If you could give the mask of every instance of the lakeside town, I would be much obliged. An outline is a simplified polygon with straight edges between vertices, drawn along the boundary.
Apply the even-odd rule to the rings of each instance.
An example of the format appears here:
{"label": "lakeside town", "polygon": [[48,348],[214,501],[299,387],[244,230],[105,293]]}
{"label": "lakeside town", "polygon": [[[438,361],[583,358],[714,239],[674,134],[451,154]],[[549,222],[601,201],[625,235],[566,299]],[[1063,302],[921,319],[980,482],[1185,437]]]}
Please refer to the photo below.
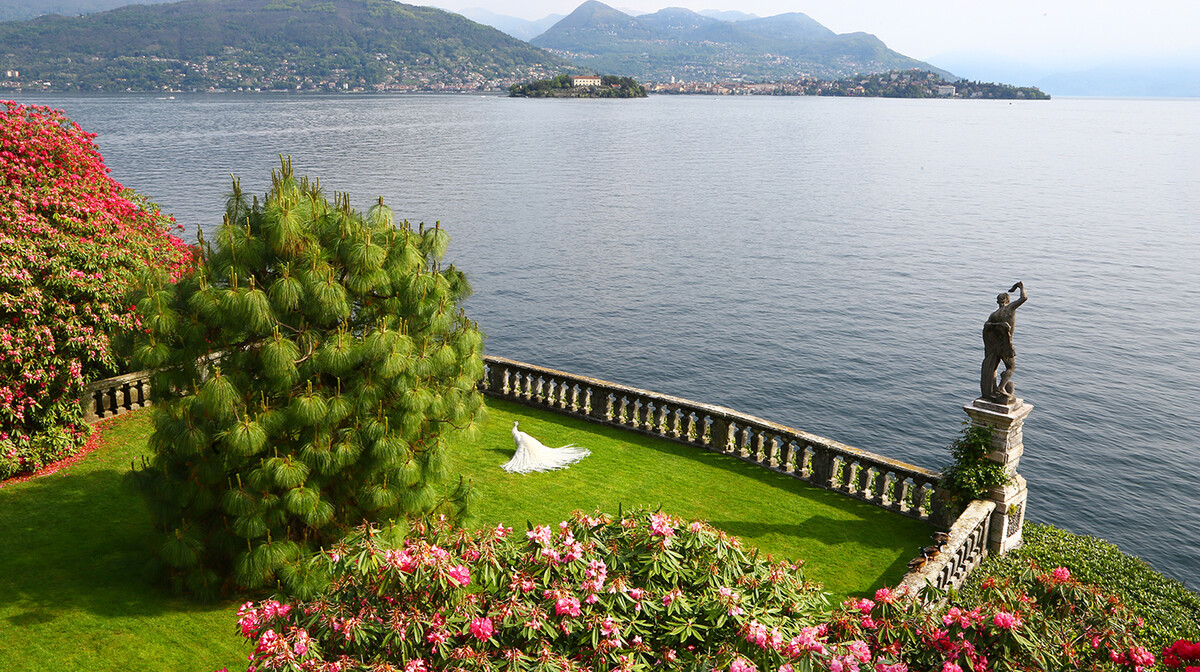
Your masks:
{"label": "lakeside town", "polygon": [[[540,68],[529,68],[523,77],[495,77],[464,67],[452,70],[414,67],[389,62],[386,54],[375,54],[390,75],[380,78],[347,69],[336,69],[325,76],[308,74],[285,58],[274,68],[208,57],[197,63],[155,58],[144,59],[153,66],[139,69],[140,76],[114,78],[108,82],[81,81],[78,75],[68,74],[56,79],[23,79],[19,69],[4,70],[0,90],[16,92],[67,92],[74,91],[192,93],[263,92],[388,93],[502,93],[529,82],[554,77]],[[835,79],[804,77],[780,81],[690,81],[673,78],[664,82],[646,82],[646,93],[672,95],[740,95],[1008,99],[1049,99],[1048,95],[1034,87],[946,79],[935,73],[915,69]]]}

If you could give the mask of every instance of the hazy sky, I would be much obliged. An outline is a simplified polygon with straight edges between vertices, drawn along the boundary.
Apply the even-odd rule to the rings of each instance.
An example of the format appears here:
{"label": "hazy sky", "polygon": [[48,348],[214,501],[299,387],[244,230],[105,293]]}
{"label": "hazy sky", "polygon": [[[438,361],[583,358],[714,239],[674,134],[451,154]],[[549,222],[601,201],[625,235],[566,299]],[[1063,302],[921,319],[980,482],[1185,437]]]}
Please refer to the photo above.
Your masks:
{"label": "hazy sky", "polygon": [[[952,52],[987,53],[1017,61],[1050,65],[1094,62],[1112,58],[1175,56],[1179,55],[1200,56],[1200,0],[710,0],[612,0],[605,3],[623,10],[653,11],[670,6],[703,9],[737,10],[762,16],[801,11],[838,33],[863,31],[875,34],[895,50],[921,60]],[[479,6],[495,13],[536,20],[552,13],[569,14],[583,0],[451,0],[438,5],[455,10]]]}

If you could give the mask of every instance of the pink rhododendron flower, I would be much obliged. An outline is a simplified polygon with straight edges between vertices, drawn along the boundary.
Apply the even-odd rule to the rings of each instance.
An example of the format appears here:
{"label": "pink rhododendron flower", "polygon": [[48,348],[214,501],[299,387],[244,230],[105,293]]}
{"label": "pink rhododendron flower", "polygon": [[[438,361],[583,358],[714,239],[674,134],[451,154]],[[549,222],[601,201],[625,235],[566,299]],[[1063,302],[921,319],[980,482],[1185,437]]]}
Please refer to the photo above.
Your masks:
{"label": "pink rhododendron flower", "polygon": [[1153,665],[1155,661],[1154,655],[1144,648],[1139,646],[1130,648],[1128,656],[1130,661],[1137,667],[1145,667]]}
{"label": "pink rhododendron flower", "polygon": [[1017,615],[1004,611],[998,611],[993,618],[993,623],[998,627],[1005,629],[1012,629],[1021,625],[1020,619]]}
{"label": "pink rhododendron flower", "polygon": [[485,641],[490,638],[494,631],[493,623],[490,618],[484,617],[471,619],[469,630],[471,634],[481,641]]}
{"label": "pink rhododendron flower", "polygon": [[756,672],[757,668],[749,661],[739,656],[738,658],[734,659],[729,668],[730,672]]}
{"label": "pink rhododendron flower", "polygon": [[826,647],[819,640],[820,634],[818,628],[813,626],[808,626],[801,629],[800,633],[791,640],[785,649],[785,653],[792,657],[797,657],[803,653],[813,652],[822,655],[826,653]]}
{"label": "pink rhododendron flower", "polygon": [[1065,567],[1060,566],[1054,569],[1052,573],[1054,579],[1060,582],[1064,582],[1070,579],[1071,575],[1069,570]]}
{"label": "pink rhododendron flower", "polygon": [[579,617],[581,612],[579,599],[569,596],[565,596],[557,599],[555,607],[557,616],[568,615],[572,617]]}
{"label": "pink rhododendron flower", "polygon": [[446,572],[448,579],[457,586],[465,586],[470,583],[470,573],[467,567],[462,565],[458,565],[448,569]]}
{"label": "pink rhododendron flower", "polygon": [[829,663],[830,672],[858,672],[858,662],[855,658],[847,656],[834,656]]}
{"label": "pink rhododendron flower", "polygon": [[963,672],[960,666],[952,662],[947,661],[943,664],[942,668],[942,672]]}
{"label": "pink rhododendron flower", "polygon": [[660,513],[656,513],[650,515],[651,525],[651,535],[656,536],[669,537],[674,536],[675,532],[671,525],[670,517],[666,514]]}
{"label": "pink rhododendron flower", "polygon": [[859,640],[853,640],[847,644],[847,649],[854,658],[860,662],[869,662],[871,655],[870,648],[866,642]]}
{"label": "pink rhododendron flower", "polygon": [[538,542],[544,545],[550,543],[552,532],[550,527],[543,525],[536,527],[532,530],[526,532],[527,538]]}

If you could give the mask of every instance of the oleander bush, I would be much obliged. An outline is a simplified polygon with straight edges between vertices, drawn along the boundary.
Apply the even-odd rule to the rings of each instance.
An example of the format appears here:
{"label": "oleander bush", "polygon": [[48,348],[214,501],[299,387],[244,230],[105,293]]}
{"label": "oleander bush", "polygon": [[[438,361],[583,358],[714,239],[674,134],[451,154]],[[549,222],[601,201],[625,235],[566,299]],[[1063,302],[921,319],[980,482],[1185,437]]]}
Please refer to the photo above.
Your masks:
{"label": "oleander bush", "polygon": [[1103,586],[1130,608],[1144,623],[1138,630],[1138,635],[1152,651],[1160,651],[1180,638],[1200,639],[1200,596],[1177,581],[1157,572],[1141,559],[1125,554],[1110,542],[1091,536],[1074,534],[1051,526],[1026,523],[1023,529],[1024,545],[1002,556],[990,558],[975,571],[963,591],[965,600],[978,600],[981,583],[987,579],[1012,579],[1029,571],[1030,567],[1065,567],[1080,581]]}
{"label": "oleander bush", "polygon": [[973,608],[953,601],[929,610],[921,602],[951,597],[930,587],[915,597],[883,587],[870,599],[850,599],[831,615],[823,613],[824,596],[819,587],[805,582],[800,568],[747,553],[735,539],[699,521],[688,524],[660,512],[640,511],[616,517],[576,515],[556,528],[536,527],[521,534],[503,526],[470,534],[441,521],[415,524],[408,538],[397,544],[369,527],[310,561],[311,591],[290,600],[246,603],[239,612],[240,633],[254,644],[251,665],[256,670],[640,670],[654,669],[806,672],[816,669],[838,672],[991,671],[1147,670],[1155,656],[1135,638],[1136,616],[1117,599],[1073,579],[1067,569],[985,582]]}
{"label": "oleander bush", "polygon": [[170,232],[174,224],[156,206],[112,179],[90,135],[56,109],[0,101],[0,480],[32,470],[77,452],[89,435],[78,402],[86,383],[120,371],[126,365],[114,352],[113,341],[137,328],[137,319],[125,297],[139,269],[150,265],[178,275],[190,258],[190,250]]}
{"label": "oleander bush", "polygon": [[365,215],[350,208],[347,195],[327,200],[314,182],[294,176],[286,159],[263,200],[248,201],[235,179],[223,225],[213,246],[205,243],[195,268],[173,284],[160,272],[145,276],[136,309],[148,332],[138,339],[134,354],[139,366],[154,369],[154,457],[134,473],[163,538],[156,557],[171,586],[206,599],[230,590],[304,581],[302,576],[283,570],[304,555],[334,542],[365,521],[391,522],[438,511],[458,518],[466,506],[468,487],[441,488],[447,477],[446,439],[454,433],[473,430],[485,411],[476,385],[483,373],[482,336],[458,305],[470,290],[462,271],[440,264],[449,238],[442,228],[397,224],[382,200]]}

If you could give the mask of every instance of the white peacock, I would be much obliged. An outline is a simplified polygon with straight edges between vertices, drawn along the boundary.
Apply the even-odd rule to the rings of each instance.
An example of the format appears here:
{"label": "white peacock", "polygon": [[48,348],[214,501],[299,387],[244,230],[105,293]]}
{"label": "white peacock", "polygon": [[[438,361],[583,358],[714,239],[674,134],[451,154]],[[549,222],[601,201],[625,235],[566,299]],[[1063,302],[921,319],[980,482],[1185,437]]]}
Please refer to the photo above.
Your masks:
{"label": "white peacock", "polygon": [[550,448],[528,434],[519,430],[518,424],[515,420],[512,431],[516,451],[512,459],[501,467],[510,473],[528,473],[563,469],[591,454],[589,450],[569,444],[558,448]]}

